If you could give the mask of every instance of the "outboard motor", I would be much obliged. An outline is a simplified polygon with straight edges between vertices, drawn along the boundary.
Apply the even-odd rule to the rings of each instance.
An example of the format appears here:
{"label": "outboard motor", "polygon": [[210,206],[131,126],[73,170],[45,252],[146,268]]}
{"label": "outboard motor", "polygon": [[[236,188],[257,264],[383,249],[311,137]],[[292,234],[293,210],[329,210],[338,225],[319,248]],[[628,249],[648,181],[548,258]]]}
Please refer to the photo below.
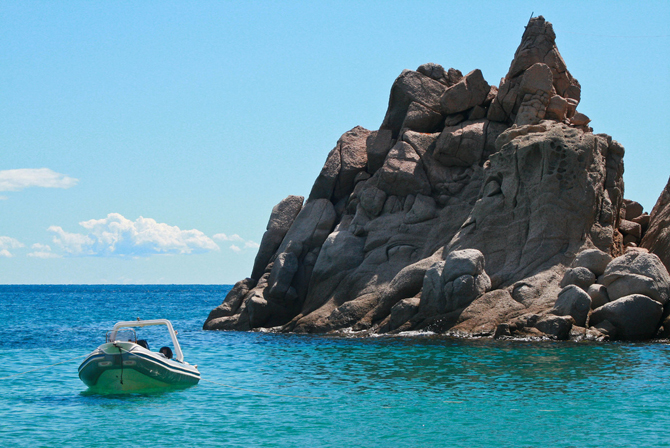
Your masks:
{"label": "outboard motor", "polygon": [[171,349],[169,347],[165,346],[160,348],[159,352],[164,355],[167,359],[172,359],[173,357],[173,353]]}

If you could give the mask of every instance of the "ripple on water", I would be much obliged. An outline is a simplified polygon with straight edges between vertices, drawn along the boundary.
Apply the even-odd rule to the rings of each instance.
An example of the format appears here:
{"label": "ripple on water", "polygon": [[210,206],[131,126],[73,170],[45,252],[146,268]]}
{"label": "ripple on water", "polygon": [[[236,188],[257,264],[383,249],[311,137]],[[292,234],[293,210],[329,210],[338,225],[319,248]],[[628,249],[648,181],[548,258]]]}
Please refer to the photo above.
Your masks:
{"label": "ripple on water", "polygon": [[11,440],[13,446],[103,446],[112,444],[178,446],[212,445],[235,446],[635,446],[639,440],[650,446],[667,446],[665,433],[670,422],[664,405],[670,398],[670,352],[667,345],[528,342],[449,339],[433,336],[380,337],[364,339],[259,333],[202,332],[201,325],[208,312],[221,301],[229,287],[213,286],[0,287],[0,315],[7,324],[0,331],[0,377],[87,353],[100,343],[106,330],[117,320],[164,317],[174,321],[187,361],[199,365],[203,379],[274,395],[257,394],[204,381],[188,389],[121,395],[88,394],[76,375],[77,360],[14,379],[1,381],[0,398],[0,441]]}

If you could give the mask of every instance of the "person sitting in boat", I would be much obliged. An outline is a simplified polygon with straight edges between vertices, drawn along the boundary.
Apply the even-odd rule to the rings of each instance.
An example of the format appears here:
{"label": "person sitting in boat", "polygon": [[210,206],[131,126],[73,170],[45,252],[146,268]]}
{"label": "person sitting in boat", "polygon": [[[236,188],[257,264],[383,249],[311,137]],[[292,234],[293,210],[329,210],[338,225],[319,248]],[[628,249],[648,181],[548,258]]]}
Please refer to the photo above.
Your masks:
{"label": "person sitting in boat", "polygon": [[173,353],[171,349],[169,347],[165,346],[159,350],[159,353],[163,354],[167,359],[172,359],[173,355]]}

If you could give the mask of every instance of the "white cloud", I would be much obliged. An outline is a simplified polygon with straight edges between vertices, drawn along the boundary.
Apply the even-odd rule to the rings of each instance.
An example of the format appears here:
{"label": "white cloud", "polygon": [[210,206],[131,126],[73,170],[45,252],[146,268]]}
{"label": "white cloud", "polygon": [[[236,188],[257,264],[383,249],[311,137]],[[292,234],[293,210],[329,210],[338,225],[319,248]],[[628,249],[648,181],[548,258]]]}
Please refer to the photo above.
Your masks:
{"label": "white cloud", "polygon": [[51,226],[46,230],[56,233],[56,236],[54,236],[53,241],[64,249],[67,253],[78,255],[96,255],[90,248],[95,244],[95,241],[87,235],[65,232],[60,226]]}
{"label": "white cloud", "polygon": [[51,252],[31,252],[26,255],[29,257],[44,259],[55,258],[62,258],[61,256]]}
{"label": "white cloud", "polygon": [[220,249],[217,244],[203,233],[195,229],[182,231],[179,227],[157,222],[153,219],[140,217],[134,221],[129,220],[117,213],[111,213],[105,218],[85,221],[78,223],[88,232],[84,234],[66,232],[60,226],[51,226],[48,230],[54,233],[53,241],[69,254],[73,256],[98,256],[123,257],[128,256],[135,257],[148,256],[156,254],[183,254],[202,253]]}
{"label": "white cloud", "polygon": [[0,196],[0,200],[6,200],[9,198],[6,196]]}
{"label": "white cloud", "polygon": [[13,249],[20,248],[24,247],[24,244],[13,238],[5,236],[0,236],[0,257],[11,257],[14,255],[8,249]]}
{"label": "white cloud", "polygon": [[52,258],[61,258],[61,256],[57,254],[51,252],[51,248],[49,245],[45,245],[36,243],[30,247],[34,250],[26,255],[29,257],[45,259]]}
{"label": "white cloud", "polygon": [[220,233],[213,235],[212,239],[219,241],[233,242],[238,243],[244,243],[239,245],[234,244],[229,247],[232,250],[237,253],[241,253],[245,249],[251,248],[252,249],[256,249],[260,247],[260,245],[253,241],[243,239],[239,234],[228,235],[224,233]]}
{"label": "white cloud", "polygon": [[47,168],[41,168],[39,169],[22,169],[4,170],[0,171],[0,191],[19,191],[29,187],[58,188],[62,188],[66,189],[75,186],[79,180],[51,170]]}
{"label": "white cloud", "polygon": [[246,241],[244,247],[247,248],[254,248],[256,249],[260,247],[260,244],[257,243],[253,241],[249,240],[250,241]]}
{"label": "white cloud", "polygon": [[5,236],[0,236],[0,248],[8,249],[12,249],[24,247],[24,244],[13,238]]}
{"label": "white cloud", "polygon": [[234,234],[229,236],[224,233],[218,233],[220,234],[216,234],[212,237],[214,240],[221,241],[242,242],[246,241],[244,239],[237,234]]}

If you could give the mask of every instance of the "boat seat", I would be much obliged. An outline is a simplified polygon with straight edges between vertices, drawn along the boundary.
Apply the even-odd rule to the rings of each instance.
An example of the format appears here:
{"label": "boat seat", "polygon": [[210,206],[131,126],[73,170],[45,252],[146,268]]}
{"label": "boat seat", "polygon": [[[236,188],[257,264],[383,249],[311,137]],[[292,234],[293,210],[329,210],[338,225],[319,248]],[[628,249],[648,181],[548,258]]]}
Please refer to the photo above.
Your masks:
{"label": "boat seat", "polygon": [[149,350],[149,345],[147,341],[145,340],[137,340],[137,344],[146,349]]}

